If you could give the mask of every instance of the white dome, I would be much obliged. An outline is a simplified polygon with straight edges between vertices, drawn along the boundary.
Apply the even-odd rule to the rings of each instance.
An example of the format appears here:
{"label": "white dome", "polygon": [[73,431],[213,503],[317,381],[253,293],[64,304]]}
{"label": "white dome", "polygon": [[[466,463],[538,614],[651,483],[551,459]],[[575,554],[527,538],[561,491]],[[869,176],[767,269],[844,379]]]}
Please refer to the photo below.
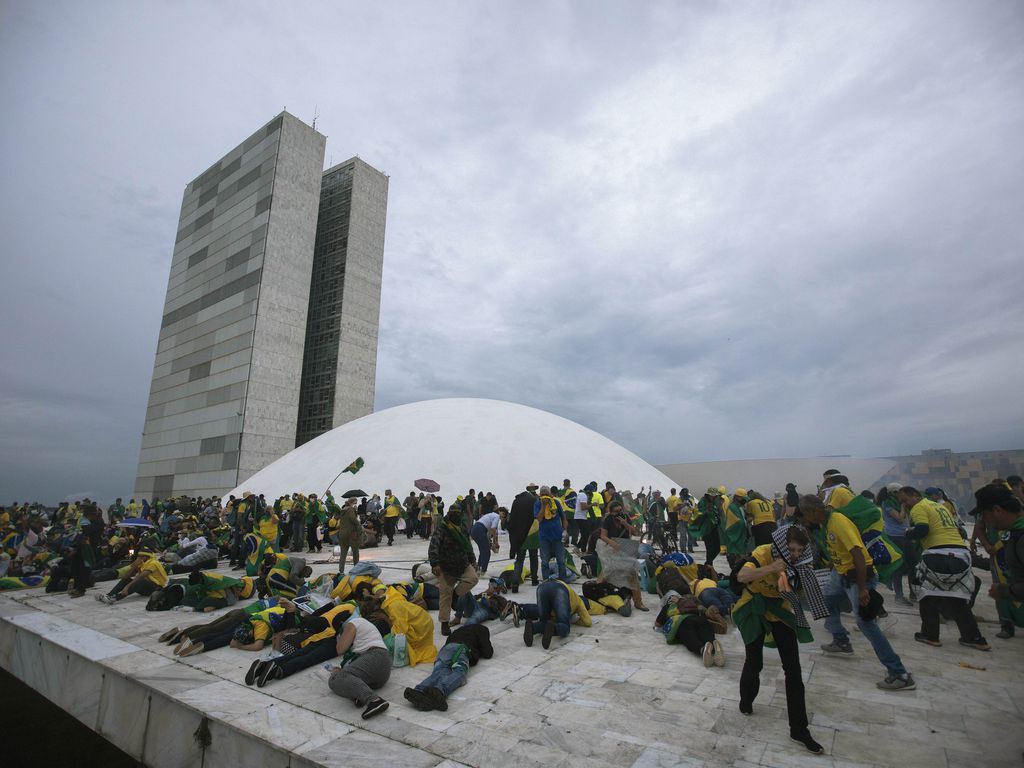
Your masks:
{"label": "white dome", "polygon": [[[393,407],[344,424],[295,449],[263,469],[229,492],[237,496],[244,490],[265,494],[268,500],[293,492],[322,494],[329,486],[336,497],[353,487],[380,494],[388,487],[400,498],[408,494],[417,478],[428,478],[438,482],[446,502],[472,489],[493,492],[501,504],[506,505],[531,482],[543,485],[569,478],[577,490],[594,479],[602,489],[609,479],[618,489],[638,491],[641,486],[652,486],[665,494],[677,483],[628,450],[592,430],[548,412],[508,402],[484,399],[438,399]],[[338,473],[359,456],[365,460],[364,468],[355,475]]]}

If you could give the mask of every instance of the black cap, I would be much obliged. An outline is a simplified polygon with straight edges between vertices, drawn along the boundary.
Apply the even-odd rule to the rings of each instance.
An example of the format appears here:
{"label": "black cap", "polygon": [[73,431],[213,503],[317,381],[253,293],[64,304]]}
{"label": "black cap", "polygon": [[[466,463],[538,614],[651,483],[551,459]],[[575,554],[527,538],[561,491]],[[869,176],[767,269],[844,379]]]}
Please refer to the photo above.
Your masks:
{"label": "black cap", "polygon": [[1017,510],[1020,506],[1020,502],[1006,486],[1001,484],[986,485],[974,493],[977,507],[968,514],[973,516],[997,506],[1007,509]]}

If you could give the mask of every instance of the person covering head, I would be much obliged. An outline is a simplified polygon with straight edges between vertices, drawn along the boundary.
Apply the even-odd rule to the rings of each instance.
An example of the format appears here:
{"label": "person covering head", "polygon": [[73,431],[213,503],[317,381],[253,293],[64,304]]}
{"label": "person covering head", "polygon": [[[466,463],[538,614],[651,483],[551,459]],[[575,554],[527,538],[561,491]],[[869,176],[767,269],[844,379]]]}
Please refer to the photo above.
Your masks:
{"label": "person covering head", "polygon": [[982,515],[986,523],[998,528],[997,520],[1014,518],[1021,513],[1022,507],[1020,500],[1006,486],[1001,484],[997,485],[993,484],[984,487],[975,492],[976,508],[969,514],[974,515]]}

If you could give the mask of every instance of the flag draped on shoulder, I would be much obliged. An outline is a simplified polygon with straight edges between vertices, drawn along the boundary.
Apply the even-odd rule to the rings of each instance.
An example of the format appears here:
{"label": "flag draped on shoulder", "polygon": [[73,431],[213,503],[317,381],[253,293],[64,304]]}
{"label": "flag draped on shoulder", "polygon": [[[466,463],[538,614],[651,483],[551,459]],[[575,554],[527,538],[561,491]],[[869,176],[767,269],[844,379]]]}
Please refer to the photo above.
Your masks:
{"label": "flag draped on shoulder", "polygon": [[364,466],[364,461],[362,457],[358,457],[350,464],[343,470],[343,473],[348,472],[355,474]]}

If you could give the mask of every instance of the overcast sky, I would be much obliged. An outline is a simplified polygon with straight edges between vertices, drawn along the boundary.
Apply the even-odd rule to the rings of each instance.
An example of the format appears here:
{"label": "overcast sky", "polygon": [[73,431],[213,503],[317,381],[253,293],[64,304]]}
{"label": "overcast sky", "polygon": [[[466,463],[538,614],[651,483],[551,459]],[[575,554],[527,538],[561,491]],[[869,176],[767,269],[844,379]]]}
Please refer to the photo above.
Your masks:
{"label": "overcast sky", "polygon": [[831,454],[890,455],[935,447],[971,450],[1024,447],[1024,4],[1017,2],[782,2],[368,3],[4,2],[0,6],[0,196],[0,499],[54,500],[75,492],[130,496],[183,186],[284,107],[328,135],[327,164],[357,155],[390,175],[376,408],[444,396],[490,396],[544,408],[600,431],[654,463]]}

